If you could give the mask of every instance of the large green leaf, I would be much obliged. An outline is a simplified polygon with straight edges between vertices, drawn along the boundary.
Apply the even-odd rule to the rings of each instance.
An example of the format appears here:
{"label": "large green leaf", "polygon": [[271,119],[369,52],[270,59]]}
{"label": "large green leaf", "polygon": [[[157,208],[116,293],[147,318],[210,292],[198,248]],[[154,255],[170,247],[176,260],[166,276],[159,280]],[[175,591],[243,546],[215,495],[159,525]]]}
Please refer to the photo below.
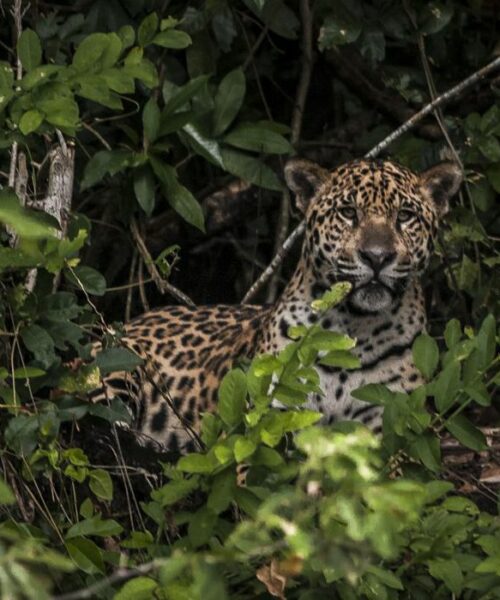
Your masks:
{"label": "large green leaf", "polygon": [[153,12],[143,19],[138,29],[138,42],[141,47],[143,47],[151,43],[153,39],[158,28],[159,21],[157,14]]}
{"label": "large green leaf", "polygon": [[266,165],[262,161],[238,151],[227,148],[222,148],[221,153],[225,169],[230,173],[244,180],[264,188],[277,191],[283,191],[283,186],[275,173]]}
{"label": "large green leaf", "polygon": [[17,44],[17,52],[23,66],[26,71],[30,71],[35,68],[41,63],[42,51],[39,37],[32,29],[25,29],[19,38]]}
{"label": "large green leaf", "polygon": [[82,40],[74,55],[72,65],[79,72],[98,72],[106,68],[113,67],[118,60],[122,49],[122,43],[119,36],[114,33],[93,33]]}
{"label": "large green leaf", "polygon": [[485,438],[481,431],[474,426],[464,415],[459,414],[448,420],[445,425],[448,431],[460,442],[467,447],[477,451],[481,451],[486,450],[487,447]]}
{"label": "large green leaf", "polygon": [[23,208],[14,192],[8,189],[4,189],[0,191],[0,222],[5,224],[12,228],[19,236],[26,238],[37,239],[52,238],[56,236],[56,231],[53,225],[50,224],[52,220],[44,213],[37,213],[36,211]]}
{"label": "large green leaf", "polygon": [[104,564],[102,552],[96,544],[90,540],[80,537],[66,541],[66,546],[68,553],[79,569],[88,574],[100,574],[104,573]]}
{"label": "large green leaf", "polygon": [[238,113],[242,105],[246,91],[246,81],[243,69],[239,68],[232,71],[225,76],[219,86],[215,98],[215,107],[213,117],[213,127],[214,137],[222,134],[230,125]]}
{"label": "large green leaf", "polygon": [[183,107],[200,91],[206,86],[209,76],[203,75],[190,80],[186,85],[179,87],[174,86],[169,82],[165,82],[162,92],[165,104],[161,119],[162,127],[165,120],[171,115]]}
{"label": "large green leaf", "polygon": [[152,578],[143,576],[139,576],[126,582],[116,594],[114,595],[113,600],[149,600],[156,597],[155,590],[158,586],[157,582]]}
{"label": "large green leaf", "polygon": [[23,114],[20,120],[19,125],[19,129],[25,136],[37,130],[43,121],[44,117],[42,113],[34,108],[34,110],[30,110]]}
{"label": "large green leaf", "polygon": [[226,374],[221,383],[218,394],[219,398],[218,407],[219,414],[221,418],[227,425],[234,426],[241,422],[246,402],[247,386],[246,377],[241,369],[233,369]]}
{"label": "large green leaf", "polygon": [[142,364],[142,359],[137,354],[126,348],[108,348],[99,353],[96,357],[95,362],[100,369],[103,375],[110,373],[124,370],[127,371],[131,371],[138,366]]}
{"label": "large green leaf", "polygon": [[420,334],[414,342],[412,349],[414,363],[419,370],[426,379],[430,379],[434,373],[438,365],[439,359],[439,349],[435,340],[427,334]]}
{"label": "large green leaf", "polygon": [[258,124],[244,123],[231,130],[224,138],[224,142],[241,149],[265,153],[284,154],[293,152],[293,148],[286,138],[269,128]]}
{"label": "large green leaf", "polygon": [[217,166],[224,168],[221,152],[218,142],[205,136],[195,125],[189,123],[182,128],[183,132],[183,138],[187,138],[188,143],[196,153],[202,156],[207,160]]}
{"label": "large green leaf", "polygon": [[138,202],[141,207],[148,216],[151,216],[155,203],[155,180],[151,168],[147,165],[140,167],[134,171],[134,178],[133,182],[135,195]]}
{"label": "large green leaf", "polygon": [[105,174],[113,175],[125,169],[130,163],[133,157],[132,153],[127,150],[103,150],[96,153],[88,162],[85,167],[83,177],[80,185],[82,190],[84,190],[94,185],[101,180]]}
{"label": "large green leaf", "polygon": [[162,185],[163,192],[167,200],[174,210],[178,213],[188,222],[202,231],[204,231],[204,219],[201,207],[190,191],[178,182],[177,177],[177,173],[173,167],[164,163],[155,157],[150,157],[151,164],[155,173]]}
{"label": "large green leaf", "polygon": [[174,49],[183,49],[187,47],[192,43],[191,38],[188,34],[182,31],[172,29],[168,29],[155,35],[151,42],[154,44],[165,48]]}
{"label": "large green leaf", "polygon": [[144,133],[146,138],[149,143],[153,143],[158,136],[160,124],[160,112],[155,98],[151,97],[144,107],[142,116]]}

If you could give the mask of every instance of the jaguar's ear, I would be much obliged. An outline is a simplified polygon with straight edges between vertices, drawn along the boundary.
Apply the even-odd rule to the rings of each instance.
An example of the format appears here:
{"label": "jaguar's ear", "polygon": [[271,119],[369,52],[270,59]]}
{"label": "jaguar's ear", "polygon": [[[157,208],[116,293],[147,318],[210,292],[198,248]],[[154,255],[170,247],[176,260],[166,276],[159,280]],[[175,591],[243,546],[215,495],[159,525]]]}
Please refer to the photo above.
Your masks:
{"label": "jaguar's ear", "polygon": [[285,179],[288,186],[296,195],[296,204],[300,211],[305,214],[309,203],[316,193],[319,188],[327,179],[329,174],[327,170],[314,163],[304,159],[291,159],[286,163],[284,171]]}
{"label": "jaguar's ear", "polygon": [[440,217],[446,214],[448,210],[448,203],[450,198],[457,193],[463,179],[462,170],[457,162],[447,161],[438,164],[420,174],[421,188],[425,195],[429,197],[434,203]]}

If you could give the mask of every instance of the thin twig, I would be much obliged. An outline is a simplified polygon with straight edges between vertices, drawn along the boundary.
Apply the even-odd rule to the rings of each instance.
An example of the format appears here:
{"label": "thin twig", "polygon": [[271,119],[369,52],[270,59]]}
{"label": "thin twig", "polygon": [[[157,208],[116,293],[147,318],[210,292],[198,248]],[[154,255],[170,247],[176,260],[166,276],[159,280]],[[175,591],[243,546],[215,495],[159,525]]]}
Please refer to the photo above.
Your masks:
{"label": "thin twig", "polygon": [[185,294],[177,288],[162,278],[151,256],[139,231],[136,221],[133,218],[130,226],[132,235],[136,243],[138,251],[142,258],[150,275],[154,281],[159,291],[163,294],[168,293],[182,303],[194,309],[195,305],[194,302]]}
{"label": "thin twig", "polygon": [[[368,152],[365,156],[367,158],[373,158],[388,147],[393,142],[402,135],[414,127],[418,122],[441,106],[453,99],[500,67],[500,57],[498,57],[465,79],[436,98],[424,107]],[[251,287],[244,297],[241,303],[247,303],[268,280],[279,266],[298,237],[302,234],[305,229],[305,220],[303,220],[292,232],[288,237],[275,255],[272,261],[268,267]]]}
{"label": "thin twig", "polygon": [[96,597],[98,593],[109,586],[124,582],[132,578],[140,575],[144,576],[159,568],[166,559],[156,559],[148,563],[131,568],[120,568],[110,575],[85,588],[72,592],[54,597],[54,600],[84,600]]}
{"label": "thin twig", "polygon": [[[301,0],[300,7],[302,26],[302,46],[301,67],[299,81],[296,92],[295,103],[292,118],[290,139],[292,146],[297,146],[300,138],[306,101],[310,85],[313,62],[312,16],[309,0]],[[282,194],[275,246],[275,254],[279,251],[285,241],[289,227],[290,215],[290,193],[286,188]],[[276,297],[280,272],[278,267],[270,281],[267,302],[273,302]]]}

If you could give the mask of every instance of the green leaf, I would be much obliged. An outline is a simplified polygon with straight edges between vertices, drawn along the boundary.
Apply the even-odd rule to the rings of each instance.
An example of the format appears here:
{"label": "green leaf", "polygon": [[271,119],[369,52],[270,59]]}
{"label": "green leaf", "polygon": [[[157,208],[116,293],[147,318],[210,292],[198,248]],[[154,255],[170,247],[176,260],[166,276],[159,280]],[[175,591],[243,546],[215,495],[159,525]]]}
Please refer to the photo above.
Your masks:
{"label": "green leaf", "polygon": [[453,16],[454,10],[453,6],[439,2],[432,1],[425,4],[422,10],[418,16],[419,27],[419,31],[425,35],[429,35],[437,33],[447,26]]}
{"label": "green leaf", "polygon": [[213,164],[224,169],[224,166],[218,142],[204,136],[200,130],[195,125],[188,123],[182,129],[184,134],[182,138],[187,137],[189,144],[196,153],[200,155]]}
{"label": "green leaf", "polygon": [[150,167],[146,165],[140,167],[134,171],[134,178],[133,182],[135,195],[140,206],[144,211],[148,217],[152,215],[155,203],[155,179]]}
{"label": "green leaf", "polygon": [[124,49],[128,48],[134,44],[135,38],[135,33],[134,28],[130,25],[124,25],[119,29],[117,33],[122,43],[122,48]]}
{"label": "green leaf", "polygon": [[125,583],[119,591],[113,596],[113,600],[149,600],[156,596],[155,591],[158,586],[157,582],[152,578],[143,576],[139,576]]}
{"label": "green leaf", "polygon": [[90,540],[83,538],[76,538],[67,541],[65,545],[68,553],[79,569],[89,574],[103,574],[105,570],[104,563],[101,551],[95,543]]}
{"label": "green leaf", "polygon": [[153,39],[152,43],[159,46],[172,49],[183,49],[189,46],[192,42],[191,37],[186,33],[182,31],[171,29],[159,32]]}
{"label": "green leaf", "polygon": [[456,596],[460,596],[461,594],[464,578],[458,562],[454,560],[437,559],[433,560],[428,560],[429,573],[435,578],[443,581],[450,591]]}
{"label": "green leaf", "polygon": [[205,87],[209,78],[206,74],[192,79],[185,85],[179,88],[171,85],[170,82],[166,82],[163,87],[163,96],[165,104],[164,110],[162,111],[161,128],[163,131],[164,123],[168,117],[182,108],[199,92]]}
{"label": "green leaf", "polygon": [[460,442],[467,447],[477,451],[482,451],[487,448],[486,441],[481,431],[474,426],[472,424],[464,415],[460,414],[446,421],[445,425],[447,430]]}
{"label": "green leaf", "polygon": [[79,109],[77,104],[72,97],[62,97],[58,98],[53,98],[37,102],[37,106],[45,115],[45,120],[56,127],[63,128],[69,128],[69,130],[73,130],[77,127],[79,120]]}
{"label": "green leaf", "polygon": [[103,275],[96,270],[87,266],[79,265],[71,269],[67,269],[65,272],[66,279],[80,289],[80,285],[89,294],[99,296],[105,295],[106,289],[106,281]]}
{"label": "green leaf", "polygon": [[126,348],[108,348],[99,353],[96,357],[95,362],[103,375],[114,372],[122,371],[131,371],[142,364],[143,360],[133,351]]}
{"label": "green leaf", "polygon": [[160,124],[160,112],[155,98],[151,97],[146,104],[144,108],[142,118],[145,137],[149,143],[153,143],[158,136]]}
{"label": "green leaf", "polygon": [[445,367],[443,371],[438,376],[432,386],[432,392],[435,398],[436,406],[440,413],[446,412],[454,403],[457,394],[461,387],[461,366],[459,362],[453,361]]}
{"label": "green leaf", "polygon": [[32,352],[36,360],[40,362],[44,368],[49,368],[55,360],[54,341],[45,329],[35,324],[33,324],[21,330],[20,334],[26,348]]}
{"label": "green leaf", "polygon": [[238,113],[242,105],[246,91],[246,81],[243,69],[239,68],[232,71],[225,76],[219,86],[215,98],[215,106],[213,116],[213,130],[214,136],[219,136],[229,127]]}
{"label": "green leaf", "polygon": [[480,139],[477,144],[480,151],[489,161],[494,162],[500,161],[500,142],[497,138],[492,135],[490,135]]}
{"label": "green leaf", "polygon": [[35,416],[19,415],[9,420],[4,434],[7,445],[12,450],[18,455],[25,456],[29,456],[33,451],[37,445],[38,441],[38,436],[37,434],[39,426],[38,420]]}
{"label": "green leaf", "polygon": [[218,411],[221,418],[227,425],[234,426],[240,423],[243,418],[244,411],[246,404],[247,384],[246,377],[242,370],[237,368],[230,371],[226,374],[221,383],[218,394],[219,399],[218,406]]}
{"label": "green leaf", "polygon": [[131,152],[127,150],[105,150],[95,153],[85,166],[83,178],[80,185],[82,191],[94,185],[101,180],[105,174],[113,175],[125,169],[130,163],[133,157]]}
{"label": "green leaf", "polygon": [[43,121],[44,117],[38,110],[34,109],[35,110],[30,110],[23,114],[19,122],[19,129],[25,136],[37,130]]}
{"label": "green leaf", "polygon": [[182,471],[190,473],[211,473],[217,466],[217,460],[210,454],[206,454],[192,453],[180,458],[177,464],[177,468]]}
{"label": "green leaf", "polygon": [[234,452],[235,458],[238,463],[243,462],[247,458],[253,454],[257,448],[257,445],[252,440],[243,437],[239,437],[236,441],[234,447]]}
{"label": "green leaf", "polygon": [[79,73],[88,72],[95,73],[114,66],[118,60],[122,49],[122,42],[119,36],[114,33],[93,33],[82,40],[77,49],[74,55],[72,65]]}
{"label": "green leaf", "polygon": [[221,148],[221,154],[226,171],[244,180],[263,188],[278,191],[283,191],[283,186],[277,176],[269,167],[259,160],[255,158],[238,151],[227,148]]}
{"label": "green leaf", "polygon": [[56,231],[53,226],[48,224],[45,213],[37,213],[36,211],[23,208],[14,192],[8,189],[0,190],[0,223],[4,223],[10,227],[20,236],[29,239],[38,239],[51,238],[55,237]]}
{"label": "green leaf", "polygon": [[67,532],[65,538],[66,540],[81,536],[92,536],[105,537],[118,535],[123,531],[123,527],[116,521],[111,519],[107,519],[103,520],[99,515],[95,515],[95,516],[85,519],[73,525]]}
{"label": "green leaf", "polygon": [[361,32],[362,24],[347,8],[345,4],[339,4],[336,7],[335,15],[326,17],[319,33],[318,46],[321,51],[332,48],[337,45],[342,45],[351,43],[357,40]]}
{"label": "green leaf", "polygon": [[476,382],[473,386],[469,386],[465,387],[464,392],[478,404],[481,406],[491,406],[492,399],[485,384],[481,382]]}
{"label": "green leaf", "polygon": [[26,71],[30,71],[40,64],[42,56],[42,51],[40,41],[38,36],[32,29],[25,29],[19,38],[17,44],[17,52],[23,67]]}
{"label": "green leaf", "polygon": [[217,515],[206,507],[202,507],[191,517],[188,528],[188,534],[190,542],[195,549],[207,543],[212,535],[217,519]]}
{"label": "green leaf", "polygon": [[254,13],[258,15],[270,30],[287,39],[296,39],[298,30],[300,26],[300,22],[294,12],[281,0],[244,0],[244,2]]}
{"label": "green leaf", "polygon": [[392,402],[395,394],[384,385],[380,384],[368,384],[352,391],[352,396],[357,399],[371,404],[380,405],[385,405]]}
{"label": "green leaf", "polygon": [[14,504],[16,500],[14,495],[10,487],[1,477],[0,479],[0,505],[10,504]]}
{"label": "green leaf", "polygon": [[451,319],[447,324],[444,332],[444,336],[446,344],[448,349],[452,349],[460,340],[462,336],[462,331],[460,323],[457,319]]}
{"label": "green leaf", "polygon": [[293,153],[293,148],[286,138],[266,127],[259,125],[244,123],[231,130],[224,138],[224,142],[238,148],[263,153],[282,154]]}
{"label": "green leaf", "polygon": [[158,28],[159,23],[157,14],[153,12],[146,17],[141,23],[138,29],[138,42],[141,47],[143,47],[151,43],[153,39]]}
{"label": "green leaf", "polygon": [[207,498],[207,508],[217,514],[219,514],[226,510],[234,499],[234,493],[236,489],[236,478],[235,473],[229,469],[224,472],[219,474],[214,478],[210,493]]}
{"label": "green leaf", "polygon": [[385,585],[393,589],[400,590],[404,589],[402,584],[400,578],[395,575],[391,572],[385,569],[380,568],[373,565],[367,566],[367,571],[373,575],[378,579]]}
{"label": "green leaf", "polygon": [[361,363],[359,358],[350,352],[345,350],[334,350],[329,352],[319,360],[319,363],[323,365],[330,366],[347,369],[356,369],[361,367]]}
{"label": "green leaf", "polygon": [[43,376],[47,373],[43,370],[38,368],[32,367],[21,367],[16,369],[15,369],[11,376],[15,379],[22,379],[35,378]]}
{"label": "green leaf", "polygon": [[437,473],[441,467],[441,452],[439,439],[435,435],[430,432],[425,432],[421,434],[410,444],[409,449],[410,456],[419,460],[430,470]]}
{"label": "green leaf", "polygon": [[151,165],[156,175],[161,182],[164,194],[167,200],[174,210],[180,214],[186,221],[204,232],[204,219],[201,207],[190,191],[177,181],[177,175],[175,170],[172,166],[168,165],[153,157],[150,157]]}
{"label": "green leaf", "polygon": [[110,501],[113,499],[113,483],[110,474],[106,471],[102,469],[95,469],[89,472],[89,486],[93,493],[99,498],[103,500]]}
{"label": "green leaf", "polygon": [[415,365],[422,374],[427,380],[431,379],[438,365],[439,359],[439,349],[437,343],[433,338],[426,334],[421,334],[416,339],[412,346],[413,358]]}
{"label": "green leaf", "polygon": [[495,357],[496,345],[496,321],[494,316],[490,313],[484,320],[476,337],[477,350],[479,363],[479,367],[482,369],[487,369]]}
{"label": "green leaf", "polygon": [[[169,506],[175,504],[196,489],[199,484],[197,477],[192,477],[188,479],[173,480],[154,491],[151,494],[152,499],[158,502],[163,506]],[[189,461],[187,461],[188,467],[189,465]]]}

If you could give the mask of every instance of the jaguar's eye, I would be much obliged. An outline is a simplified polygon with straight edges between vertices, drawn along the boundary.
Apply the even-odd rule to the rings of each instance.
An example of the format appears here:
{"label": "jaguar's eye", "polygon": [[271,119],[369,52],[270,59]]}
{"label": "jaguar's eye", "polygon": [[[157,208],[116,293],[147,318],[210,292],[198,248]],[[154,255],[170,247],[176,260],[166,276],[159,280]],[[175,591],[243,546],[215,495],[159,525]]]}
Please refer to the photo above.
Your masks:
{"label": "jaguar's eye", "polygon": [[351,206],[344,206],[339,209],[340,214],[345,218],[351,220],[355,219],[357,215],[357,212],[355,208]]}
{"label": "jaguar's eye", "polygon": [[415,213],[410,210],[404,209],[399,211],[397,217],[397,221],[400,223],[404,223],[408,222],[414,218],[415,217]]}

